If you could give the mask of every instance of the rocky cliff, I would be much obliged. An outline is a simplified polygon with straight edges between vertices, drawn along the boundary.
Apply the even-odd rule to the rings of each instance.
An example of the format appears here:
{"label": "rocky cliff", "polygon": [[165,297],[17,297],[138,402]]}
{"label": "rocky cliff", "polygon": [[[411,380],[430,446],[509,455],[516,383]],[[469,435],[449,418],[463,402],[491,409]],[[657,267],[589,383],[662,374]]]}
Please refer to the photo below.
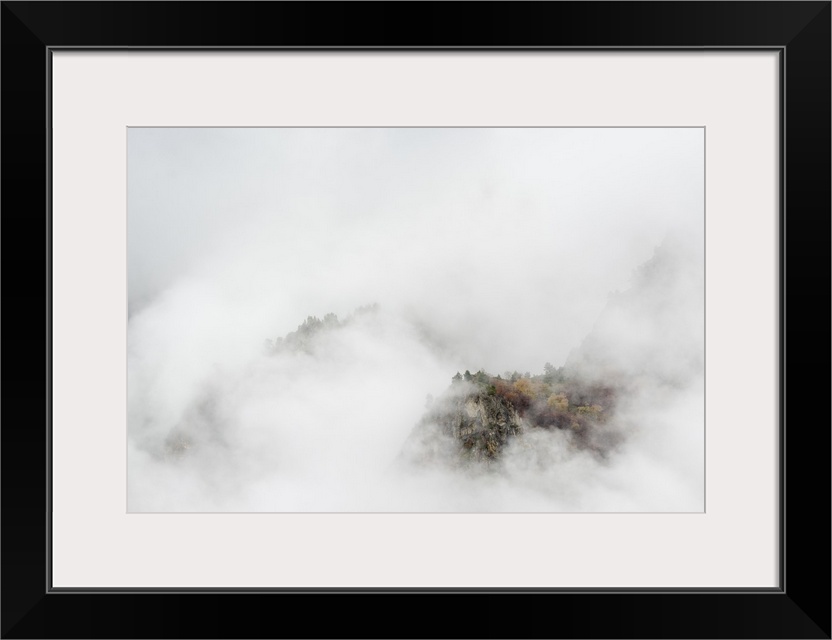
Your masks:
{"label": "rocky cliff", "polygon": [[574,380],[557,383],[546,382],[546,376],[524,377],[511,381],[480,372],[467,380],[455,380],[445,394],[435,401],[414,429],[403,447],[401,459],[408,463],[425,466],[438,465],[452,468],[487,467],[499,461],[509,446],[528,446],[525,436],[536,431],[562,431],[570,446],[604,457],[621,441],[620,435],[611,427],[609,419],[615,406],[616,389]]}
{"label": "rocky cliff", "polygon": [[514,438],[522,434],[526,427],[517,410],[503,398],[487,391],[475,384],[465,382],[455,384],[441,397],[433,403],[413,431],[403,447],[402,457],[405,461],[422,464],[444,463],[456,466],[474,463],[489,463],[496,460],[505,446]]}

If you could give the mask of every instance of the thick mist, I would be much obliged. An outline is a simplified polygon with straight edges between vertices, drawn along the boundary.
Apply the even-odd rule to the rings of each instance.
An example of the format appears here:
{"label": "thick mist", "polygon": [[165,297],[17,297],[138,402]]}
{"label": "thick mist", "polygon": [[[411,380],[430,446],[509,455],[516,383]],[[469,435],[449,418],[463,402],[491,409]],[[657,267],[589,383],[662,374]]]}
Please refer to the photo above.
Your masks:
{"label": "thick mist", "polygon": [[[703,305],[704,137],[703,129],[133,129],[128,134],[128,507],[129,511],[698,511],[704,507]],[[635,381],[616,412],[614,426],[625,436],[606,460],[575,449],[558,430],[528,433],[521,446],[509,448],[495,472],[482,474],[439,468],[403,469],[395,462],[431,399],[443,396],[457,370],[541,373],[546,362],[601,376],[624,376]],[[270,352],[264,344],[295,331],[308,316],[348,318],[358,307],[372,304],[379,308],[316,336],[307,349]],[[661,278],[644,276],[644,267],[659,251]]]}

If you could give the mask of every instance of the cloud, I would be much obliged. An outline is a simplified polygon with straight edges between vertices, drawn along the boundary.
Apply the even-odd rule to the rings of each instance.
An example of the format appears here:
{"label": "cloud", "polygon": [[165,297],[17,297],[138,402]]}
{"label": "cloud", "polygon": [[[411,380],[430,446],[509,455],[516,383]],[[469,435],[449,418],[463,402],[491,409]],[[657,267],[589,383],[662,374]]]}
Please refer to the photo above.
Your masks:
{"label": "cloud", "polygon": [[[557,433],[540,435],[536,455],[550,455],[560,462],[535,476],[531,462],[518,453],[509,456],[504,478],[474,479],[437,472],[405,477],[389,469],[425,409],[426,395],[441,396],[456,370],[541,371],[544,361],[562,364],[592,331],[614,291],[628,288],[636,271],[669,233],[689,247],[701,247],[703,238],[703,132],[691,129],[130,129],[128,144],[128,243],[130,319],[128,329],[128,507],[132,511],[666,510],[701,509],[701,471],[686,452],[702,433],[700,417],[681,395],[639,423],[648,437],[633,436],[619,460],[605,465],[562,447]],[[380,313],[322,337],[313,353],[263,354],[263,342],[293,331],[304,318],[333,312],[343,319],[359,305],[379,303]],[[670,321],[681,327],[697,321],[695,303]],[[170,443],[178,434],[191,445],[178,453]]]}

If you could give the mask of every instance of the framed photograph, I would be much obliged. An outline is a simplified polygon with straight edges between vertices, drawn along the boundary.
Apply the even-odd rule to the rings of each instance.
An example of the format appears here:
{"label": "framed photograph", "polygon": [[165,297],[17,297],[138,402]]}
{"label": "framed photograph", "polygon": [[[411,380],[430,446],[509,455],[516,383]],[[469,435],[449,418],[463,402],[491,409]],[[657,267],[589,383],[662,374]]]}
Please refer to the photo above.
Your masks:
{"label": "framed photograph", "polygon": [[[436,4],[170,3],[4,3],[2,7],[5,314],[3,461],[3,637],[203,637],[392,635],[382,626],[347,614],[380,598],[409,621],[405,636],[437,636],[434,619],[460,605],[522,607],[502,621],[492,614],[438,634],[519,637],[830,637],[828,376],[830,191],[830,6],[829,2]],[[344,613],[313,624],[301,613],[300,598],[324,600]],[[431,617],[411,613],[425,597],[435,608]]]}

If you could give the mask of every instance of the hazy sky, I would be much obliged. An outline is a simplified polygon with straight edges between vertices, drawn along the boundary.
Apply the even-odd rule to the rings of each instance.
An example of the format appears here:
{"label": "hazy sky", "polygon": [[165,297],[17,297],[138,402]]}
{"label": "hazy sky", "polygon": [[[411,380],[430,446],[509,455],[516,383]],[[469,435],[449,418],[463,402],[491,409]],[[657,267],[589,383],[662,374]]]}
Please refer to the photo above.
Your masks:
{"label": "hazy sky", "polygon": [[[128,135],[128,273],[129,281],[128,382],[131,509],[299,509],[340,505],[286,489],[292,486],[328,487],[328,495],[351,494],[342,461],[367,454],[350,435],[360,428],[375,447],[361,468],[372,475],[388,465],[424,409],[425,393],[440,394],[457,370],[541,372],[546,361],[560,366],[593,328],[611,293],[626,288],[634,271],[669,234],[700,249],[704,239],[704,129],[411,128],[239,129],[130,128]],[[328,360],[263,360],[262,342],[291,332],[308,316],[333,312],[343,318],[359,306],[378,302],[382,316],[376,327],[348,331],[334,343]],[[237,463],[207,446],[189,472],[159,466],[152,453],[177,424],[200,424],[200,405],[206,397],[223,399],[216,410],[230,430],[214,438],[235,452]],[[684,504],[699,504],[699,471],[674,480],[670,462],[657,454],[647,487],[689,487],[678,492]],[[593,505],[657,506],[630,496],[623,503],[612,489]],[[349,404],[369,388],[379,401],[370,412]],[[674,468],[694,468],[700,458],[686,455]],[[702,433],[681,428],[685,444]],[[281,463],[286,474],[281,484],[272,473]],[[379,509],[390,507],[386,497],[378,497]],[[214,492],[221,475],[224,492]],[[325,479],[313,470],[329,468]]]}
{"label": "hazy sky", "polygon": [[610,291],[624,287],[634,267],[643,262],[670,229],[703,237],[703,129],[560,129],[552,128],[468,129],[279,129],[129,129],[128,243],[130,313],[134,314],[161,293],[185,279],[213,288],[225,306],[255,301],[263,337],[274,337],[294,329],[307,315],[345,314],[360,305],[376,302],[440,325],[443,333],[471,355],[471,368],[540,370],[545,360],[561,363],[594,322]]}

